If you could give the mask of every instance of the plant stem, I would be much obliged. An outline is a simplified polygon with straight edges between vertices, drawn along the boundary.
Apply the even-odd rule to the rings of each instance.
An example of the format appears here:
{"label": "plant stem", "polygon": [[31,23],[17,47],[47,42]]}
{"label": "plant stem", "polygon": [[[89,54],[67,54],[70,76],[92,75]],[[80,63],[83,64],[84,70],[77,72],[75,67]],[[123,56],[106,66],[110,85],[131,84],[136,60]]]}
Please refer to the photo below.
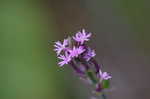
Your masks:
{"label": "plant stem", "polygon": [[100,66],[95,59],[91,59],[91,61],[94,65],[96,70],[96,73],[99,73],[100,67]]}
{"label": "plant stem", "polygon": [[73,61],[71,61],[70,64],[75,71],[80,74],[84,75],[84,73],[81,69],[80,71],[80,68],[79,68],[75,65]]}

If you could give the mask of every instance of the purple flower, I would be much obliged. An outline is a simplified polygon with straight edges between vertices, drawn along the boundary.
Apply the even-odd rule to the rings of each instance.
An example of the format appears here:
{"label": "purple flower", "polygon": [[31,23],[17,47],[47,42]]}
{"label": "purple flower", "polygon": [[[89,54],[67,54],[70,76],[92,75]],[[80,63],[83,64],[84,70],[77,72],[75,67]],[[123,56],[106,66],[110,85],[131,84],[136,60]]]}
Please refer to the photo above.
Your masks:
{"label": "purple flower", "polygon": [[91,33],[89,33],[87,34],[83,28],[82,31],[82,32],[75,33],[77,34],[74,36],[73,37],[74,40],[81,43],[82,45],[85,41],[89,41],[89,37],[91,37]]}
{"label": "purple flower", "polygon": [[60,55],[58,58],[62,60],[62,61],[58,63],[60,66],[61,67],[66,64],[68,64],[71,60],[71,56],[69,54],[65,53],[65,55]]}
{"label": "purple flower", "polygon": [[57,55],[58,56],[61,52],[62,51],[65,49],[68,44],[68,40],[66,39],[65,38],[62,44],[60,41],[55,42],[54,48],[55,47],[54,51],[56,51]]}
{"label": "purple flower", "polygon": [[96,55],[95,51],[90,48],[88,48],[86,54],[85,52],[84,60],[85,58],[87,62],[88,61],[93,57]]}
{"label": "purple flower", "polygon": [[[63,42],[59,41],[55,42],[54,47],[55,47],[54,49],[55,53],[56,51],[57,57],[60,61],[58,63],[59,66],[61,67],[65,65],[66,64],[70,65],[73,70],[77,73],[79,77],[85,81],[87,83],[89,83],[89,85],[95,85],[95,90],[94,92],[99,94],[99,93],[103,92],[103,90],[108,88],[110,86],[104,86],[105,84],[105,80],[108,80],[112,78],[107,72],[102,72],[101,69],[101,65],[99,65],[97,61],[94,58],[96,55],[95,51],[87,44],[85,44],[87,40],[88,42],[92,34],[87,32],[83,29],[82,30],[76,33],[75,36],[71,37],[67,37],[69,38],[63,40]],[[102,97],[105,98],[105,96]],[[98,97],[93,98],[94,99]]]}
{"label": "purple flower", "polygon": [[86,50],[82,47],[84,46],[80,46],[76,48],[75,45],[72,50],[69,50],[70,54],[71,57],[74,58],[72,57],[77,57],[85,51]]}
{"label": "purple flower", "polygon": [[107,80],[113,78],[106,72],[102,72],[100,69],[99,71],[99,75],[101,80]]}

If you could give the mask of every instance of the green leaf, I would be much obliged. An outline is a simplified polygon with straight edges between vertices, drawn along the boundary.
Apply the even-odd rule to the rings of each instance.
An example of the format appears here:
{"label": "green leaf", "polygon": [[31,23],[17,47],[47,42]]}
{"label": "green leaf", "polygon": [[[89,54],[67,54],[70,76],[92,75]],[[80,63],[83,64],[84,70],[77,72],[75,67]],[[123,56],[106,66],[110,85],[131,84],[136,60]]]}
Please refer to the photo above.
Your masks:
{"label": "green leaf", "polygon": [[103,80],[102,83],[103,88],[109,88],[110,87],[110,83],[109,80]]}
{"label": "green leaf", "polygon": [[95,83],[96,85],[97,81],[95,75],[92,71],[87,71],[87,75],[94,85]]}

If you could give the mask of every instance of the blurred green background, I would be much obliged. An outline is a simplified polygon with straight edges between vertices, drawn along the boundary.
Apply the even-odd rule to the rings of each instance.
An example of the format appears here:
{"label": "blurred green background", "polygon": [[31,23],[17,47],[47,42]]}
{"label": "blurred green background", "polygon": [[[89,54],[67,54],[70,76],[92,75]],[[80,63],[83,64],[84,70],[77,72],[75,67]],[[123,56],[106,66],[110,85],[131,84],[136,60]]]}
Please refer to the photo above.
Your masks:
{"label": "blurred green background", "polygon": [[150,11],[149,0],[75,0],[0,0],[0,99],[90,99],[90,89],[76,77],[69,67],[61,68],[57,67],[57,60],[54,52],[53,51],[53,42],[64,38],[72,34],[82,28],[84,28],[93,33],[92,47],[96,49],[97,53],[97,58],[101,63],[102,59],[106,67],[104,69],[112,73],[113,77],[112,83],[113,89],[108,94],[109,99],[145,99],[150,97],[149,92],[150,87],[149,84],[150,80],[148,79],[150,74],[150,47],[149,43],[150,31]]}

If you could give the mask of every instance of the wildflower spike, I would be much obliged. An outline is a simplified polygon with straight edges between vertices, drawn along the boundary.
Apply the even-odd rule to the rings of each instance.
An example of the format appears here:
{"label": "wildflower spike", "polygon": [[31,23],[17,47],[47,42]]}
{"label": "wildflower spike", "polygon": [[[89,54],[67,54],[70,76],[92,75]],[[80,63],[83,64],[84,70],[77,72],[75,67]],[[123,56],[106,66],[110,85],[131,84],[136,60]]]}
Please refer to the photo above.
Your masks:
{"label": "wildflower spike", "polygon": [[[60,61],[58,64],[61,68],[63,66],[66,64],[70,65],[74,71],[78,74],[80,79],[84,79],[84,81],[89,82],[91,82],[88,84],[92,84],[95,85],[95,89],[94,89],[96,93],[103,93],[103,90],[107,88],[109,88],[109,79],[113,78],[106,72],[102,72],[101,67],[101,66],[94,58],[96,55],[95,50],[94,50],[88,46],[85,42],[91,40],[88,38],[90,38],[92,34],[91,33],[87,33],[83,28],[82,30],[76,33],[75,36],[71,37],[69,37],[62,42],[59,41],[55,42],[54,48],[55,47],[54,51],[56,51],[57,56]],[[101,95],[104,97],[104,94]]]}

